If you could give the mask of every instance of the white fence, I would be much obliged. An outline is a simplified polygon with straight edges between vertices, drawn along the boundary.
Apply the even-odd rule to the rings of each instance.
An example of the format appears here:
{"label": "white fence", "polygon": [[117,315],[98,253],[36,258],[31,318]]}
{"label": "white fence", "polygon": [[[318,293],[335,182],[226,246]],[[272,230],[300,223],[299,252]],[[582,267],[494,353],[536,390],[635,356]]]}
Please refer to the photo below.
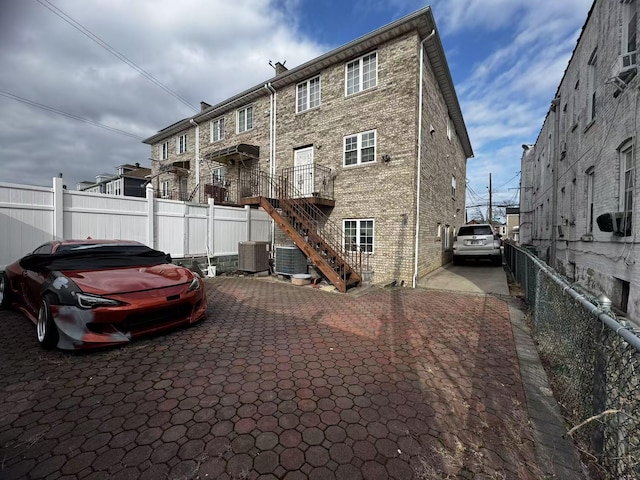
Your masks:
{"label": "white fence", "polygon": [[159,199],[154,198],[152,189],[148,187],[146,198],[126,197],[64,190],[61,178],[53,178],[53,188],[0,183],[0,268],[14,261],[43,243],[55,239],[88,238],[126,239],[139,241],[153,248],[169,253],[175,258],[210,255],[215,256],[238,254],[238,243],[242,241],[271,241],[272,228],[270,219],[266,212],[246,207],[230,207],[214,205],[212,201],[207,205]]}

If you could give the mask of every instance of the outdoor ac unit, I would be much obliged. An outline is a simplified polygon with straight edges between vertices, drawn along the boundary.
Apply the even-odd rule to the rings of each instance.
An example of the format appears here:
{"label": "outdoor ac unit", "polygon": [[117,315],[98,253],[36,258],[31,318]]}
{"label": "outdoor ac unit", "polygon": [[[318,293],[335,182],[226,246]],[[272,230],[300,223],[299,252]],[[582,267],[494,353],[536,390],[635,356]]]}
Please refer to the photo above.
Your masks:
{"label": "outdoor ac unit", "polygon": [[252,272],[257,272],[264,271],[269,269],[269,242],[261,241],[247,241],[245,242],[239,242],[238,249],[238,269],[243,271]]}
{"label": "outdoor ac unit", "polygon": [[617,236],[631,236],[632,220],[632,213],[630,212],[612,212],[603,214],[597,217],[596,221],[599,229],[603,232],[611,232]]}
{"label": "outdoor ac unit", "polygon": [[292,246],[288,246],[286,247],[275,247],[275,273],[288,275],[301,274],[307,274],[307,258],[298,247]]}
{"label": "outdoor ac unit", "polygon": [[632,51],[625,54],[619,55],[617,63],[615,68],[616,68],[615,76],[625,83],[628,83],[635,75],[637,71],[637,58],[636,51]]}

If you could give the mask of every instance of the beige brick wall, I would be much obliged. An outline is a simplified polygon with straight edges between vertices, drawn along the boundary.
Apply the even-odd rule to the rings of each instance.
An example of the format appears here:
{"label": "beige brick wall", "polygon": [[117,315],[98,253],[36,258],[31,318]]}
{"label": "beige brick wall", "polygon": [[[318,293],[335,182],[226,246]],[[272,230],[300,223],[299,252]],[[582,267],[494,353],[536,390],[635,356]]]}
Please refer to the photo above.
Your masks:
{"label": "beige brick wall", "polygon": [[[414,272],[417,149],[418,133],[419,40],[416,32],[412,32],[377,47],[378,80],[376,87],[350,96],[345,96],[345,63],[341,62],[321,71],[321,107],[296,114],[296,85],[292,84],[277,91],[276,166],[278,171],[293,166],[295,148],[314,146],[314,163],[334,169],[335,175],[335,207],[330,214],[330,220],[341,227],[344,219],[374,219],[374,253],[368,256],[370,269],[374,272],[373,281],[380,282],[394,279],[411,286]],[[447,137],[447,108],[425,54],[421,204],[419,255],[419,277],[442,265],[448,259],[441,240],[435,237],[436,224],[449,225],[452,231],[464,221],[465,168],[467,160],[455,135],[451,141]],[[254,102],[254,130],[243,134],[235,135],[235,109],[224,113],[226,130],[224,141],[211,143],[209,122],[200,126],[200,155],[242,142],[260,146],[260,168],[269,171],[269,95],[265,89],[265,94]],[[343,166],[344,137],[371,130],[376,130],[376,147],[375,162],[356,166]],[[189,156],[193,157],[195,128],[189,128]],[[450,194],[452,174],[456,175],[458,189],[455,199]],[[159,145],[154,145],[154,157],[159,158]],[[208,167],[203,165],[200,175],[208,175]],[[175,151],[170,149],[170,161],[176,160]],[[382,155],[390,155],[390,161],[384,163]],[[430,125],[434,125],[435,133],[429,134]],[[171,140],[169,146],[175,150],[175,141]],[[196,184],[194,177],[190,182],[190,188]],[[276,242],[283,239],[281,235],[276,235]],[[228,172],[233,176],[238,170]]]}

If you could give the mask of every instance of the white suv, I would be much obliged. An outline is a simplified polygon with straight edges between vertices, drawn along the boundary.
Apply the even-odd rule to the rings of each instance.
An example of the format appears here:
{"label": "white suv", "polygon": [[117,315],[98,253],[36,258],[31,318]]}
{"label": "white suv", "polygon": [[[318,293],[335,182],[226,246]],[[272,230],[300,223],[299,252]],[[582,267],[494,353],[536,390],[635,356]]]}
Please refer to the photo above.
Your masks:
{"label": "white suv", "polygon": [[462,260],[471,258],[475,259],[484,258],[490,259],[495,265],[501,265],[502,261],[500,245],[500,237],[494,233],[492,226],[488,224],[470,224],[461,226],[453,242],[453,261],[454,265],[459,264]]}

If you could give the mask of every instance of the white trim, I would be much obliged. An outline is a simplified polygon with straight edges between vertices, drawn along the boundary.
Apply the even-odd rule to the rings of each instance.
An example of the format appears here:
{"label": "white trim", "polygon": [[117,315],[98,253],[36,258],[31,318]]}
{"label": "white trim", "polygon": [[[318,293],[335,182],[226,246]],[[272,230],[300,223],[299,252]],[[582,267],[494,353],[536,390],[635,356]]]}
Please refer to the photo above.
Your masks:
{"label": "white trim", "polygon": [[[345,63],[345,88],[344,86],[345,96],[349,96],[377,87],[378,83],[378,59],[377,50],[374,50],[363,55],[355,59]],[[375,56],[375,80],[374,84],[365,88],[363,86],[363,63],[364,57]],[[357,61],[358,69],[357,86],[353,86],[355,87],[354,91],[349,93],[348,78],[349,66],[355,64]]]}
{"label": "white trim", "polygon": [[[211,120],[210,123],[210,143],[218,142],[225,138],[225,117],[221,116]],[[214,132],[217,132],[219,136],[218,138],[214,138]],[[213,124],[218,124],[217,129]],[[220,124],[222,127],[220,130]]]}
{"label": "white trim", "polygon": [[[188,133],[186,133],[179,135],[176,139],[176,151],[178,155],[183,154],[187,152],[188,137]],[[184,138],[184,143],[183,141]]]}
{"label": "white trim", "polygon": [[[362,165],[376,164],[377,144],[377,129],[351,134],[343,137],[343,167],[352,167]],[[362,162],[363,136],[372,133],[373,133],[373,159],[370,161]],[[356,163],[346,165],[347,143],[347,139],[350,139],[356,136],[356,150],[357,154]],[[351,149],[350,152],[355,150]]]}
{"label": "white trim", "polygon": [[[243,107],[236,110],[236,132],[237,134],[246,132],[252,130],[254,127],[255,116],[254,113],[254,106],[253,104],[247,105]],[[244,129],[240,131],[240,112],[245,111]],[[251,109],[251,124],[249,127],[247,120],[247,112]]]}
{"label": "white trim", "polygon": [[[346,222],[356,222],[356,246],[361,248],[360,240],[361,234],[361,222],[371,222],[371,230],[372,228],[371,237],[371,251],[363,251],[363,253],[368,254],[375,254],[375,220],[372,218],[348,218],[342,220],[342,228],[344,237],[346,242]],[[346,243],[344,246],[346,250]]]}
{"label": "white trim", "polygon": [[163,142],[160,147],[160,154],[161,160],[167,160],[169,156],[169,142],[168,140],[164,142]]}
{"label": "white trim", "polygon": [[[313,109],[320,107],[321,103],[321,79],[320,74],[307,80],[298,83],[295,90],[296,94],[295,103],[296,113],[302,113],[307,111]],[[317,80],[318,96],[318,101],[317,105],[310,106],[311,94],[311,83],[315,80]],[[306,87],[306,95],[304,108],[300,109],[299,87],[304,84]]]}

